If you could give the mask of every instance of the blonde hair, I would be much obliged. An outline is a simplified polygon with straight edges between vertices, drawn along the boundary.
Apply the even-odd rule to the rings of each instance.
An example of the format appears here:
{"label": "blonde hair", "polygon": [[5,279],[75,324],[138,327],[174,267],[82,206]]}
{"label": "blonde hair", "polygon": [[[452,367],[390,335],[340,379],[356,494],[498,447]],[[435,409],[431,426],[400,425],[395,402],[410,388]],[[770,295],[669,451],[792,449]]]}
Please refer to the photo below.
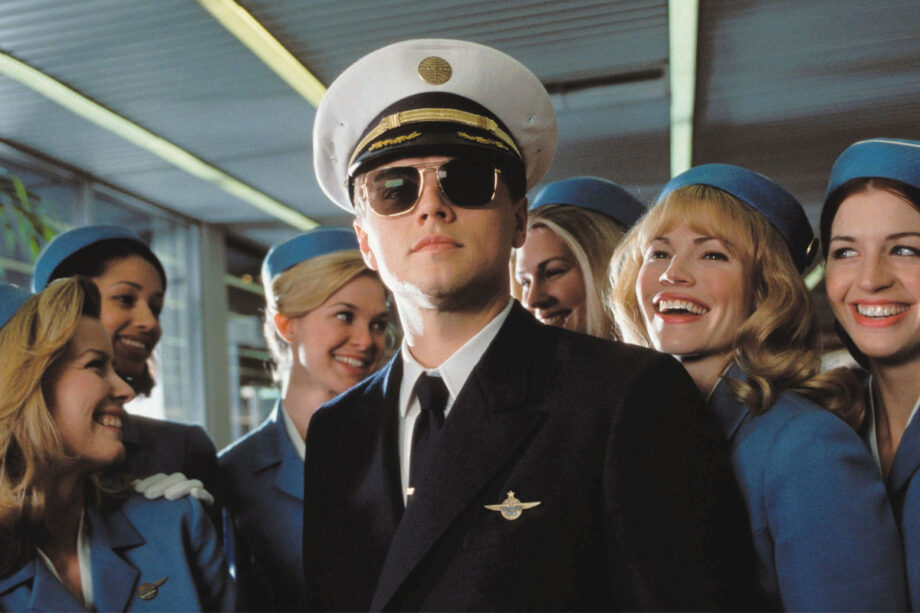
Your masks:
{"label": "blonde hair", "polygon": [[[263,332],[275,363],[273,377],[277,383],[283,382],[292,367],[293,359],[290,346],[279,334],[274,323],[275,314],[280,314],[293,318],[301,317],[321,305],[333,294],[350,281],[364,274],[378,279],[377,274],[367,267],[359,251],[355,249],[350,249],[317,256],[299,263],[271,279],[263,279],[266,297],[266,305]],[[388,337],[393,333],[388,329]]]}
{"label": "blonde hair", "polygon": [[736,333],[732,344],[737,362],[747,375],[748,381],[730,380],[729,384],[737,398],[749,406],[755,414],[763,413],[775,402],[777,394],[785,390],[798,392],[832,411],[853,425],[861,421],[862,407],[854,403],[859,397],[859,382],[854,374],[842,369],[821,373],[820,341],[814,306],[781,235],[766,219],[751,207],[720,189],[703,185],[691,185],[672,192],[661,201],[631,230],[615,252],[610,267],[610,305],[620,332],[626,341],[646,346],[652,345],[639,305],[636,287],[645,247],[655,238],[680,223],[686,223],[696,232],[720,238],[731,244],[733,253],[743,264],[749,315]]}
{"label": "blonde hair", "polygon": [[[528,213],[527,231],[533,228],[544,227],[556,234],[571,250],[582,274],[586,294],[587,334],[607,339],[617,339],[612,315],[604,302],[608,292],[608,265],[614,250],[624,236],[624,228],[614,220],[600,213],[571,205],[552,204],[540,207]],[[512,252],[511,267],[511,291],[514,298],[521,300],[523,288],[515,281],[514,271],[517,249]]]}
{"label": "blonde hair", "polygon": [[54,422],[43,391],[46,375],[57,361],[64,355],[82,316],[99,317],[99,293],[92,282],[82,277],[70,277],[52,282],[44,291],[29,298],[0,331],[0,418],[0,546],[0,576],[13,569],[32,553],[32,529],[43,522],[46,512],[47,494],[59,472],[72,464],[73,459],[66,451],[59,431]]}

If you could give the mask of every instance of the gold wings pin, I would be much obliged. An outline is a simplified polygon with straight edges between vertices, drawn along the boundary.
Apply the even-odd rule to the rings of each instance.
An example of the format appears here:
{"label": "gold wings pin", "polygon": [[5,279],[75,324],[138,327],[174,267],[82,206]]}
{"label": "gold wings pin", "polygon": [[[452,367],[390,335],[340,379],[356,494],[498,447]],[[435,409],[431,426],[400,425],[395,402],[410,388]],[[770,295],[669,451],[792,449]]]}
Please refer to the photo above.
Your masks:
{"label": "gold wings pin", "polygon": [[522,511],[533,508],[541,504],[541,502],[522,502],[516,498],[513,491],[509,491],[508,496],[500,505],[483,505],[486,509],[500,512],[503,518],[507,520],[515,520],[522,516]]}

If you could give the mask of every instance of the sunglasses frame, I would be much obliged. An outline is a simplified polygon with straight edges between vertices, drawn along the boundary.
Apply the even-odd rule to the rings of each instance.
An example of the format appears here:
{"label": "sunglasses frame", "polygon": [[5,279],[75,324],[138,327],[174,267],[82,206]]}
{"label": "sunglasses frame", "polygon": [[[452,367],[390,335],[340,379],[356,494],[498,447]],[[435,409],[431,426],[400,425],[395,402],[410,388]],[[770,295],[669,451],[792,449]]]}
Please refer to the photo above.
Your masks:
{"label": "sunglasses frame", "polygon": [[[446,161],[415,165],[401,165],[378,168],[364,173],[359,185],[360,191],[360,198],[373,213],[379,216],[388,218],[405,216],[413,212],[421,198],[425,185],[425,174],[430,171],[438,171],[447,164],[458,161],[458,157]],[[386,170],[392,168],[412,168],[416,170],[419,176],[418,192],[414,201],[406,210],[390,214],[380,213],[371,204],[367,187],[367,182],[371,174],[380,170]],[[439,192],[443,198],[453,206],[464,208],[482,208],[494,199],[497,192],[499,177],[502,171],[495,164],[491,163],[493,171],[493,183],[491,197],[484,204],[466,206],[455,203],[447,194],[442,186],[439,174],[435,173]]]}

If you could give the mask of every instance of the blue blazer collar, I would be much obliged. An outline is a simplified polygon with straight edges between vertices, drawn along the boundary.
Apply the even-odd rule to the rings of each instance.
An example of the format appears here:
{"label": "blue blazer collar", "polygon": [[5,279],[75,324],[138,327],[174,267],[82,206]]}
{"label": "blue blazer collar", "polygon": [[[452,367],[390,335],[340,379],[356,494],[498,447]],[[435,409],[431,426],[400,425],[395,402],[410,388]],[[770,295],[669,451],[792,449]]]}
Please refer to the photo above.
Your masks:
{"label": "blue blazer collar", "polygon": [[264,453],[261,457],[266,461],[262,466],[266,467],[270,465],[280,464],[274,483],[276,488],[300,501],[304,500],[304,478],[303,461],[298,454],[288,434],[284,418],[280,411],[284,411],[279,398],[273,411],[269,417],[269,423],[273,436],[267,437],[267,444],[263,448]]}
{"label": "blue blazer collar", "polygon": [[749,408],[735,397],[727,383],[729,378],[747,381],[745,373],[735,362],[719,381],[708,399],[707,404],[725,438],[730,442],[737,432],[740,426],[750,414]]}
{"label": "blue blazer collar", "polygon": [[32,582],[29,610],[34,611],[86,611],[81,603],[72,595],[65,588],[44,565],[40,559],[36,557],[25,564],[15,572],[0,580],[0,595],[16,588],[23,584]]}
{"label": "blue blazer collar", "polygon": [[888,480],[889,493],[894,497],[909,484],[911,478],[920,466],[920,417],[915,416],[908,426],[902,437],[891,468]]}
{"label": "blue blazer collar", "polygon": [[[91,572],[93,576],[104,579],[104,587],[101,581],[93,581],[93,593],[95,609],[102,611],[125,611],[134,593],[139,572],[135,567],[121,557],[120,551],[144,544],[144,540],[120,509],[104,514],[93,508],[86,508],[86,518],[89,528]],[[85,611],[83,606],[44,565],[37,557],[9,576],[0,581],[0,594],[26,582],[32,581],[30,609],[36,611]]]}
{"label": "blue blazer collar", "polygon": [[94,604],[96,609],[102,611],[125,611],[134,593],[140,572],[120,555],[123,550],[143,545],[145,541],[131,523],[120,508],[104,514],[93,508],[87,508],[86,516],[90,526],[91,562],[93,576],[104,580],[104,590],[101,583],[94,580]]}

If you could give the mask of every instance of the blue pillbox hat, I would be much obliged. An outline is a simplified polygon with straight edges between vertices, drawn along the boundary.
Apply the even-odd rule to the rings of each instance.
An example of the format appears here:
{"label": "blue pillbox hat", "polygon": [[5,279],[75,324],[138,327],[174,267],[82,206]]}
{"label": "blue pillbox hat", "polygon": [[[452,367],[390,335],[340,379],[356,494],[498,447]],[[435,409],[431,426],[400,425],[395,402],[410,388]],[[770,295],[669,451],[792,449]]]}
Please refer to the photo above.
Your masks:
{"label": "blue pillbox hat", "polygon": [[825,199],[829,198],[835,190],[845,183],[853,179],[875,177],[895,180],[920,189],[920,142],[911,140],[876,138],[858,142],[848,147],[836,160],[831,171]]}
{"label": "blue pillbox hat", "polygon": [[598,212],[629,228],[648,210],[640,201],[614,182],[599,177],[581,176],[552,182],[539,191],[529,208],[534,210],[543,206],[553,204],[568,205]]}
{"label": "blue pillbox hat", "polygon": [[359,250],[358,242],[354,230],[348,228],[330,227],[328,228],[318,228],[299,235],[285,242],[271,248],[263,261],[262,268],[262,280],[266,283],[281,273],[302,262],[318,256],[345,250]]}
{"label": "blue pillbox hat", "polygon": [[112,239],[123,239],[135,241],[146,247],[146,245],[138,235],[132,231],[120,226],[103,224],[80,227],[67,231],[57,236],[45,246],[37,259],[33,273],[31,287],[33,292],[39,292],[47,286],[56,268],[69,257],[84,248],[99,242]]}
{"label": "blue pillbox hat", "polygon": [[817,251],[817,241],[801,204],[790,193],[768,178],[751,170],[728,164],[705,164],[690,169],[674,177],[666,184],[658,198],[659,201],[675,190],[690,185],[706,185],[720,189],[751,206],[777,229],[785,241],[799,272],[803,272],[812,261]]}
{"label": "blue pillbox hat", "polygon": [[13,317],[18,310],[32,294],[29,292],[14,285],[8,284],[0,284],[0,330]]}

